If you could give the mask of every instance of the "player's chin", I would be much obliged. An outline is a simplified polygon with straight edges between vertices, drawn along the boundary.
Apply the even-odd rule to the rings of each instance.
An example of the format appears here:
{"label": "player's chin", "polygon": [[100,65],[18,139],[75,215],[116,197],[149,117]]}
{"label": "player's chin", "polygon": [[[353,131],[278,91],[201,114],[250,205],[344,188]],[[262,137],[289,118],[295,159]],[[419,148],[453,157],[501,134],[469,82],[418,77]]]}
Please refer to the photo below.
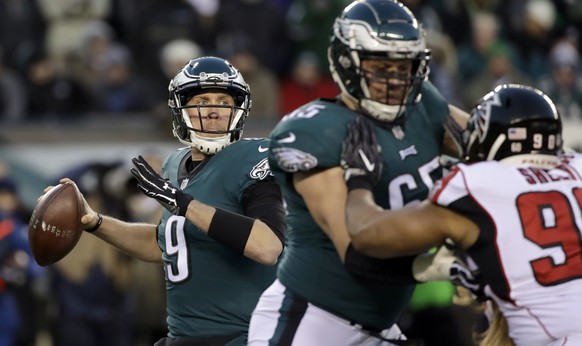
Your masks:
{"label": "player's chin", "polygon": [[223,133],[207,133],[202,137],[209,138],[220,138],[225,136],[225,134]]}

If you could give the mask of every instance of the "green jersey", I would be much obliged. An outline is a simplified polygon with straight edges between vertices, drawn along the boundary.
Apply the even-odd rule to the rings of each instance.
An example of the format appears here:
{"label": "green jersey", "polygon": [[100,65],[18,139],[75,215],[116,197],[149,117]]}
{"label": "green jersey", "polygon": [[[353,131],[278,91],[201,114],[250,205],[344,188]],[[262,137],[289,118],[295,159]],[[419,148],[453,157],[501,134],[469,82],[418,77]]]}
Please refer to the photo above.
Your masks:
{"label": "green jersey", "polygon": [[[285,253],[279,264],[277,277],[286,287],[318,307],[356,323],[378,329],[384,329],[392,325],[405,307],[412,293],[413,285],[390,285],[386,284],[362,285],[355,281],[345,269],[331,241],[320,228],[310,214],[303,199],[295,190],[290,176],[295,172],[340,166],[342,143],[347,133],[347,123],[359,115],[335,100],[318,100],[305,105],[283,118],[270,135],[271,139],[269,162],[277,181],[282,188],[287,206],[287,228]],[[409,114],[403,127],[389,129],[377,126],[376,134],[382,149],[384,168],[381,180],[374,188],[375,201],[384,208],[398,209],[407,204],[426,199],[430,186],[444,174],[438,159],[444,136],[443,124],[449,113],[447,103],[430,83],[424,83],[421,100]]]}
{"label": "green jersey", "polygon": [[[169,336],[176,337],[186,336],[207,337],[241,334],[246,335],[252,311],[262,293],[275,279],[276,266],[266,266],[253,261],[215,241],[183,217],[174,215],[165,210],[158,228],[158,243],[162,249],[166,282],[167,307]],[[173,152],[163,163],[162,174],[173,184],[202,203],[243,215],[242,200],[244,190],[259,181],[273,177],[267,161],[268,139],[243,140],[234,143],[200,163],[190,174],[185,165],[192,152],[190,147]]]}

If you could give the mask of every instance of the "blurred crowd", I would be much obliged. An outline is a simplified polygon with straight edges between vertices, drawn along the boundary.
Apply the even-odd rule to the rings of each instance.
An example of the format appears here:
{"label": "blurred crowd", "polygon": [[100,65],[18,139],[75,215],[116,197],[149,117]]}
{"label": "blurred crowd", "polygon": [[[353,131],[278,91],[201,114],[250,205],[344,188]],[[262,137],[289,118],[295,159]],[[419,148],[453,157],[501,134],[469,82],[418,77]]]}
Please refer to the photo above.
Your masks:
{"label": "blurred crowd", "polygon": [[[167,105],[168,82],[189,59],[204,55],[216,55],[227,58],[241,71],[251,88],[253,100],[251,120],[273,122],[300,105],[318,97],[334,97],[339,91],[329,75],[326,49],[333,20],[351,0],[0,0],[0,124],[81,123],[90,116],[103,113],[140,114],[139,121],[159,123],[167,130],[171,127]],[[90,236],[83,236],[71,254],[54,266],[40,268],[32,259],[26,240],[27,224],[30,212],[23,203],[8,168],[0,165],[0,345],[150,345],[165,333],[162,267],[135,261]],[[498,84],[513,82],[537,86],[555,101],[565,121],[582,121],[582,76],[581,72],[582,22],[582,0],[401,0],[425,26],[432,54],[430,78],[449,102],[468,110],[478,98]],[[104,213],[127,220],[158,221],[158,204],[137,191],[124,162],[89,162],[66,168],[55,179],[64,176],[72,178]],[[453,293],[448,283],[423,294],[420,289],[401,322],[405,328],[427,328],[419,318],[426,318],[427,324],[434,324],[434,309],[449,308]],[[450,318],[470,335],[459,336],[464,340],[471,338],[465,311]],[[152,163],[157,153],[150,153]],[[436,290],[443,294],[435,298]]]}
{"label": "blurred crowd", "polygon": [[[252,118],[275,120],[299,105],[319,96],[333,96],[338,92],[327,70],[326,46],[333,20],[349,0],[98,0],[0,0],[0,119],[5,122],[24,122],[45,119],[60,121],[78,121],[90,113],[143,113],[145,121],[166,121],[167,83],[184,61],[200,55],[216,55],[230,59],[243,73],[253,92]],[[427,29],[429,44],[433,51],[431,79],[451,102],[464,108],[471,107],[477,98],[495,85],[510,81],[538,86],[555,100],[565,118],[582,118],[582,82],[579,74],[582,18],[582,2],[572,0],[403,0]]]}
{"label": "blurred crowd", "polygon": [[[165,334],[165,313],[163,268],[159,265],[137,261],[94,237],[84,233],[75,247],[66,257],[53,265],[41,267],[34,261],[28,241],[28,223],[32,210],[23,203],[17,182],[11,176],[10,167],[0,160],[0,317],[0,346],[57,346],[98,345],[127,346],[151,345]],[[57,175],[70,177],[75,181],[90,203],[101,212],[128,220],[156,223],[162,212],[158,204],[141,193],[123,163],[91,161],[67,168]],[[161,157],[155,153],[145,154],[158,170],[161,166]],[[49,184],[54,185],[58,183],[56,176]]]}

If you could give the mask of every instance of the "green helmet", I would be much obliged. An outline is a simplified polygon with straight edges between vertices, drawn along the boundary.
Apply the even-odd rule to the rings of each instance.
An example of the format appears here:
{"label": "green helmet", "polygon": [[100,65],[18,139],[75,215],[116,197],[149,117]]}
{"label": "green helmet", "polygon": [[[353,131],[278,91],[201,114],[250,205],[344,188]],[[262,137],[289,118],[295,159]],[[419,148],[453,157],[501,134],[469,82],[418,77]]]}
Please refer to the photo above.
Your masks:
{"label": "green helmet", "polygon": [[[189,61],[169,83],[169,106],[172,112],[173,120],[173,132],[180,142],[196,148],[205,154],[211,155],[215,154],[227,146],[241,138],[245,122],[251,107],[251,95],[249,86],[245,81],[239,71],[228,61],[217,57],[209,56],[204,56]],[[216,105],[198,106],[187,106],[187,102],[193,95],[205,90],[212,89],[222,90],[232,96],[236,105],[231,107],[229,125],[227,131],[213,131],[202,128],[198,130],[193,127],[191,119],[187,109],[192,108],[198,109],[199,120],[202,125],[200,108],[207,107],[216,107]],[[207,133],[220,134],[221,136],[211,138],[203,135]],[[223,108],[229,106],[218,106]]]}
{"label": "green helmet", "polygon": [[[407,110],[419,101],[422,84],[428,78],[430,51],[426,48],[425,33],[410,10],[398,1],[390,0],[358,0],[348,5],[334,23],[328,55],[331,74],[343,93],[360,106],[362,110],[372,117],[383,122],[391,123],[404,117]],[[400,104],[388,104],[373,100],[370,95],[369,84],[372,77],[366,75],[361,66],[362,60],[369,59],[391,61],[412,61],[412,72],[405,76],[401,74],[386,75],[382,76],[388,86],[387,94],[391,92],[387,79],[398,80],[405,85],[406,91],[400,99]]]}

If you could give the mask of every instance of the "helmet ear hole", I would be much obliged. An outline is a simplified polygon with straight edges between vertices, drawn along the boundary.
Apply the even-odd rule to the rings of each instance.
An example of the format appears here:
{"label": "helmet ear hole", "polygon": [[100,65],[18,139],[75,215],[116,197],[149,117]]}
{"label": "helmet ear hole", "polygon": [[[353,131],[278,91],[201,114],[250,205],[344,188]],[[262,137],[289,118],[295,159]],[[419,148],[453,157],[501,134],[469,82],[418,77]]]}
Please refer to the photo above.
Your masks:
{"label": "helmet ear hole", "polygon": [[234,99],[237,106],[242,106],[246,99],[245,95],[242,95],[238,94],[240,95],[235,95]]}

